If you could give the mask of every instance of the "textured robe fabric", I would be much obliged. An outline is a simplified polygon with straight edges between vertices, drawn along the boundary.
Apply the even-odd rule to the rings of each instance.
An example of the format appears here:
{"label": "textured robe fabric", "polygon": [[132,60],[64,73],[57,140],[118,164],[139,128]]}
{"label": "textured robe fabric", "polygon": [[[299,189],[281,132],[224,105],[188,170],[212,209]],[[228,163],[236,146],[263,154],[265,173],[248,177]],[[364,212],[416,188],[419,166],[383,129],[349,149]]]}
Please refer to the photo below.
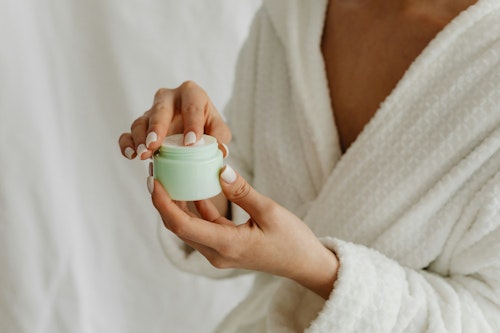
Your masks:
{"label": "textured robe fabric", "polygon": [[[301,218],[339,258],[340,268],[332,293],[327,301],[292,281],[257,273],[254,286],[247,297],[217,329],[221,332],[500,332],[500,1],[480,0],[458,16],[439,33],[413,63],[350,148],[342,155],[336,130],[320,46],[327,1],[270,0],[264,2],[241,54],[233,97],[226,111],[234,137],[231,148],[233,166],[262,193],[269,196]],[[183,269],[216,277],[232,276],[239,271],[213,269],[197,252],[187,253],[174,237],[162,230],[162,240],[166,254]]]}

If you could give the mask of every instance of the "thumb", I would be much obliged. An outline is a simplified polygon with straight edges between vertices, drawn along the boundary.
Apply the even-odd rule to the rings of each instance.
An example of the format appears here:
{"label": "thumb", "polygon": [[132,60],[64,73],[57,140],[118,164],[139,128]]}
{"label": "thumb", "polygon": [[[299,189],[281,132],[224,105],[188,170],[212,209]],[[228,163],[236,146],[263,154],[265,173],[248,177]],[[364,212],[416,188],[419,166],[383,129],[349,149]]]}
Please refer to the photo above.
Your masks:
{"label": "thumb", "polygon": [[267,197],[259,193],[242,177],[230,166],[226,164],[222,171],[220,176],[222,189],[227,199],[236,204],[246,211],[250,216],[256,219],[270,212],[270,210],[274,204],[274,201]]}

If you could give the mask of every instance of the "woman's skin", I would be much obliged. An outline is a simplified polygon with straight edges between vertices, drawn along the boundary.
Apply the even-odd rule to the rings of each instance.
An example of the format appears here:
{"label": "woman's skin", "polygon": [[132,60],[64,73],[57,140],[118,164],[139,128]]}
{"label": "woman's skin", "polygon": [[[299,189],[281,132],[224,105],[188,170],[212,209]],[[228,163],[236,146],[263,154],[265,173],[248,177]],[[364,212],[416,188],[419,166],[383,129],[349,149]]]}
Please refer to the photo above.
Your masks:
{"label": "woman's skin", "polygon": [[329,2],[322,41],[322,52],[324,57],[333,110],[342,148],[344,152],[354,141],[368,121],[372,118],[382,101],[389,95],[410,65],[436,35],[456,16],[477,0],[413,0],[409,1],[395,0],[376,1],[362,0],[338,0]]}
{"label": "woman's skin", "polygon": [[[378,108],[380,103],[389,95],[410,65],[437,33],[457,15],[475,1],[467,0],[407,0],[331,0],[328,7],[321,47],[324,57],[333,110],[343,151],[349,147]],[[292,279],[326,299],[331,294],[340,264],[333,252],[324,247],[309,228],[299,219],[286,209],[256,191],[227,165],[221,173],[221,184],[225,197],[247,211],[251,218],[246,223],[238,226],[224,217],[225,205],[219,210],[210,199],[195,203],[199,217],[189,211],[186,202],[173,202],[159,182],[148,176],[148,185],[154,206],[159,212],[166,227],[208,259],[215,267],[224,268],[229,267],[256,270]],[[231,136],[230,130],[202,88],[192,82],[186,82],[175,89],[161,89],[156,93],[152,107],[132,124],[131,132],[122,134],[119,140],[121,151],[128,158],[149,159],[167,134],[184,133],[186,145],[191,145],[205,133],[216,137],[220,143],[229,143]]]}

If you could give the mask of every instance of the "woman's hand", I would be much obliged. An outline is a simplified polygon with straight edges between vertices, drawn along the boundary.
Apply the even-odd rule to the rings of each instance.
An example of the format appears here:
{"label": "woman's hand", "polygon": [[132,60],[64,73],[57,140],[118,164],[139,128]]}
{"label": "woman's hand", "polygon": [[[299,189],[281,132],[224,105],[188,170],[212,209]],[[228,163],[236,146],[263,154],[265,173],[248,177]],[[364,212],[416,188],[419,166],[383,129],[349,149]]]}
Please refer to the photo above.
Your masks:
{"label": "woman's hand", "polygon": [[125,157],[132,159],[138,156],[142,159],[147,159],[160,147],[165,136],[178,133],[184,133],[184,144],[188,146],[197,142],[204,133],[214,136],[221,144],[227,144],[231,138],[231,132],[214,106],[205,91],[192,81],[187,81],[175,89],[159,89],[155,95],[152,107],[132,123],[131,132],[122,134],[119,139],[120,150]]}
{"label": "woman's hand", "polygon": [[241,207],[251,216],[245,224],[237,225],[222,216],[209,200],[195,202],[201,219],[189,212],[187,208],[172,200],[159,182],[150,177],[148,179],[148,187],[152,195],[153,204],[159,212],[166,227],[180,238],[207,258],[217,268],[240,268],[261,271],[289,278],[294,280],[325,298],[329,297],[335,281],[339,264],[335,254],[323,246],[314,234],[303,222],[290,212],[269,198],[258,193],[240,176],[227,165],[221,175],[221,185],[224,193],[228,199]]}

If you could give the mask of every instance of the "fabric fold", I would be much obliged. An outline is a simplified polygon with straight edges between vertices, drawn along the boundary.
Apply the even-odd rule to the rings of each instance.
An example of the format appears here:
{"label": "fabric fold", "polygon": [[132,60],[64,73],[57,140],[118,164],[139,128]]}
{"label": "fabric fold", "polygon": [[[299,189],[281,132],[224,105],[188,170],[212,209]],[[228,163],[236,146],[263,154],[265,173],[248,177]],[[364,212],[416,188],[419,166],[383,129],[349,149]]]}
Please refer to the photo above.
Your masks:
{"label": "fabric fold", "polygon": [[264,0],[241,56],[237,76],[244,83],[236,84],[234,95],[226,112],[235,138],[233,145],[240,166],[251,179],[256,190],[270,197],[302,219],[340,259],[340,269],[338,279],[328,300],[323,299],[293,282],[257,273],[255,285],[248,297],[219,327],[218,332],[355,332],[497,332],[500,328],[500,216],[500,38],[500,1],[480,0],[459,15],[437,35],[414,62],[347,152],[341,157],[328,91],[320,44],[326,1],[311,2],[296,0]]}

